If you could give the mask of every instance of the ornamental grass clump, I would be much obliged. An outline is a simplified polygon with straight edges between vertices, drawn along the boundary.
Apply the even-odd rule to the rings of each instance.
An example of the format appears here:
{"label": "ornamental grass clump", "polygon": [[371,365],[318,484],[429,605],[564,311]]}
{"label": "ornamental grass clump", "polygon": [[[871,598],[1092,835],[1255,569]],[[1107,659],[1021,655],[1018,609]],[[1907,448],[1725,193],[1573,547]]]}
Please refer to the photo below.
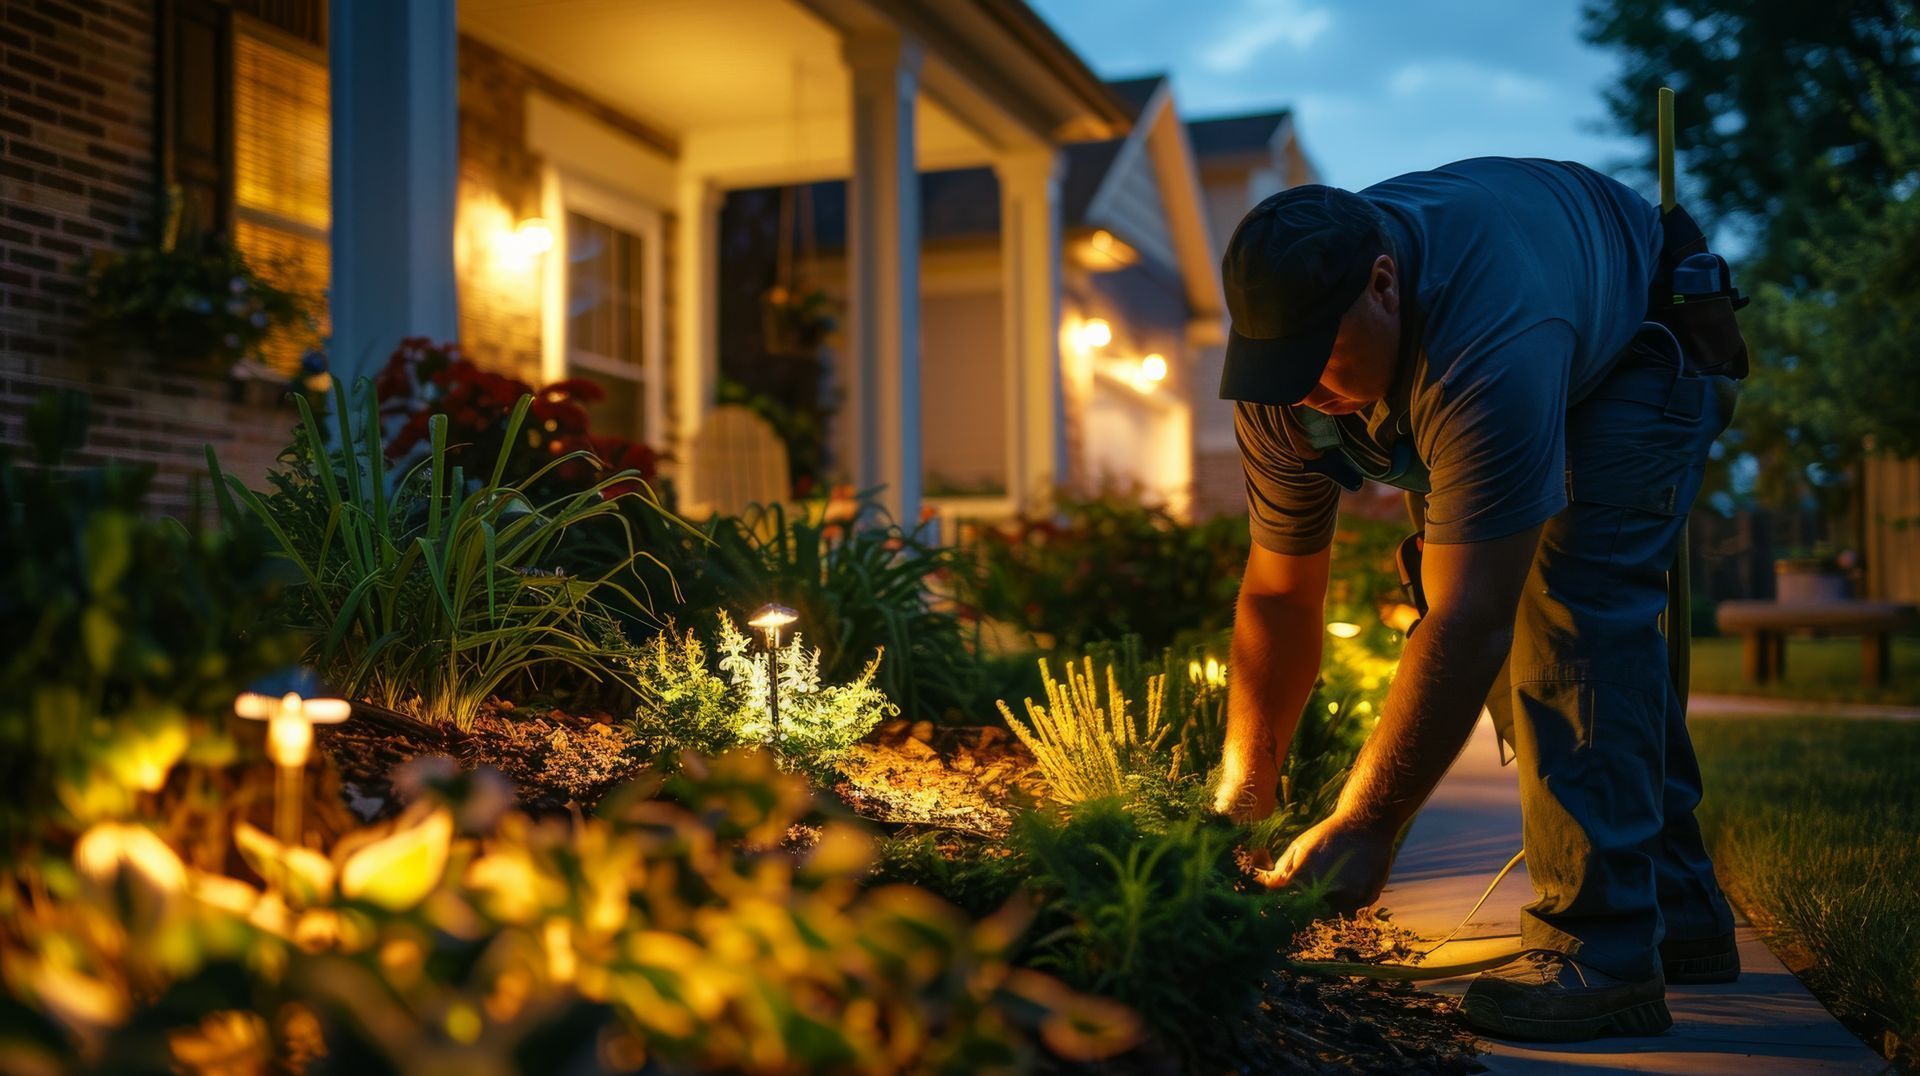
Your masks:
{"label": "ornamental grass clump", "polygon": [[640,742],[655,755],[670,756],[686,750],[710,753],[738,746],[769,745],[795,766],[815,772],[827,771],[856,742],[899,709],[875,683],[884,652],[877,650],[857,676],[843,684],[822,683],[819,650],[805,647],[797,631],[780,650],[778,685],[778,724],[774,723],[769,705],[772,689],[768,655],[737,627],[723,610],[717,616],[719,676],[709,666],[707,649],[694,634],[661,633],[642,646],[627,663],[643,699],[631,725]]}
{"label": "ornamental grass clump", "polygon": [[1002,699],[997,705],[1015,735],[1032,751],[1055,799],[1065,804],[1134,795],[1148,775],[1169,773],[1163,750],[1173,728],[1162,720],[1165,678],[1157,675],[1146,678],[1144,712],[1135,714],[1112,664],[1106,665],[1106,705],[1101,705],[1094,661],[1088,656],[1077,669],[1071,661],[1065,665],[1065,683],[1054,678],[1045,657],[1039,662],[1047,704],[1026,700],[1027,722],[1022,722]]}
{"label": "ornamental grass clump", "polygon": [[[627,537],[626,553],[598,575],[572,576],[550,568],[554,549],[569,528],[603,517],[625,524],[615,498],[637,481],[637,474],[619,471],[571,493],[540,502],[530,494],[548,474],[585,453],[562,455],[517,482],[504,477],[510,454],[503,446],[489,474],[476,476],[448,463],[447,419],[431,418],[429,455],[397,476],[388,472],[375,400],[366,392],[357,422],[345,388],[336,383],[334,415],[327,429],[299,398],[302,423],[265,498],[221,470],[209,449],[209,463],[223,510],[231,519],[242,503],[299,575],[285,610],[290,623],[312,635],[311,656],[342,693],[467,730],[487,698],[509,683],[563,669],[598,681],[618,648],[619,628],[599,599],[605,590],[639,604],[614,578],[642,556]],[[519,443],[532,400],[523,396],[508,418],[504,444]]]}

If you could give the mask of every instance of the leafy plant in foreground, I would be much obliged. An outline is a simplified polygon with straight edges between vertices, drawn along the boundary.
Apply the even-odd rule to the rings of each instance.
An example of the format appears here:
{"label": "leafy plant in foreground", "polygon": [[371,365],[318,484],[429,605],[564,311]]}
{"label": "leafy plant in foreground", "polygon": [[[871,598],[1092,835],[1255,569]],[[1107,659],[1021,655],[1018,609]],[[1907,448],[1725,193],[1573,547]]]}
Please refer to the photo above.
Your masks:
{"label": "leafy plant in foreground", "polygon": [[[500,1073],[645,1069],[660,1072],[1019,1072],[1035,1068],[1041,1044],[1069,1062],[1110,1059],[1138,1041],[1138,1020],[1114,1001],[1086,996],[1007,958],[1021,934],[1017,911],[976,923],[921,889],[859,886],[872,839],[860,823],[818,815],[804,781],[776,772],[766,756],[740,753],[691,764],[666,784],[630,786],[592,818],[538,821],[514,812],[461,822],[462,806],[438,791],[391,824],[356,832],[324,855],[242,827],[234,843],[252,874],[234,877],[197,869],[139,824],[90,830],[55,892],[26,892],[0,915],[0,1054],[37,1071],[142,1071],[217,1059],[225,1072],[299,1070],[318,1059],[327,1071]],[[782,835],[805,820],[820,821],[818,842],[803,853],[781,846]]]}
{"label": "leafy plant in foreground", "polygon": [[[503,446],[489,475],[475,477],[448,463],[447,419],[435,414],[429,424],[431,449],[427,457],[397,476],[388,474],[375,402],[368,392],[357,423],[345,388],[337,383],[330,438],[303,399],[298,401],[303,421],[264,498],[221,469],[209,450],[209,461],[226,515],[238,515],[235,500],[245,505],[301,576],[288,608],[292,624],[313,634],[312,654],[339,690],[394,709],[417,708],[426,718],[468,729],[486,698],[516,678],[562,667],[597,680],[607,666],[606,643],[618,637],[618,627],[595,595],[604,589],[639,604],[614,578],[641,555],[633,551],[598,575],[577,577],[552,570],[551,554],[567,529],[598,518],[618,516],[619,506],[607,491],[638,476],[622,471],[542,504],[527,492],[581,453],[558,456],[519,481],[506,481],[509,452]],[[523,396],[508,417],[503,444],[518,443],[532,400]]]}
{"label": "leafy plant in foreground", "polygon": [[1294,934],[1311,920],[1317,902],[1307,894],[1241,890],[1234,850],[1242,831],[1221,820],[1189,818],[1155,832],[1122,802],[1108,800],[1077,805],[1070,816],[1028,811],[1017,818],[1010,844],[1029,874],[1023,888],[1031,895],[1037,912],[1020,962],[1058,975],[1070,985],[1119,1000],[1139,1011],[1159,1039],[1193,1061],[1204,1058],[1209,1044],[1227,1041],[1223,1028],[1249,1011]]}
{"label": "leafy plant in foreground", "polygon": [[8,625],[10,641],[0,659],[0,778],[8,792],[0,801],[0,867],[17,862],[53,828],[130,815],[189,751],[208,752],[221,741],[207,725],[232,703],[235,687],[295,658],[299,641],[267,619],[266,612],[281,586],[264,545],[229,531],[192,532],[175,520],[146,518],[141,509],[152,470],[116,464],[91,469],[67,465],[66,456],[84,442],[86,396],[50,393],[32,407],[25,426],[35,446],[32,465],[16,461],[14,448],[0,446],[0,620]]}

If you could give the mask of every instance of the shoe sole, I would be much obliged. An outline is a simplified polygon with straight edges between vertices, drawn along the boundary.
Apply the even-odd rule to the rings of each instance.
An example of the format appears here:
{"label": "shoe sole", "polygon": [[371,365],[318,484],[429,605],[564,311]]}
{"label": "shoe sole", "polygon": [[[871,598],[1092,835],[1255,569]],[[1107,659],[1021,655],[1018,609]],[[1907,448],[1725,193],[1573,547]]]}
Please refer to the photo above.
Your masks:
{"label": "shoe sole", "polygon": [[1479,998],[1470,998],[1463,1003],[1461,1011],[1466,1021],[1474,1030],[1491,1037],[1540,1042],[1577,1042],[1612,1036],[1640,1037],[1658,1035],[1671,1028],[1673,1021],[1664,999],[1637,1003],[1609,1012],[1577,1018],[1550,1018],[1515,1016],[1502,1012],[1498,1005]]}
{"label": "shoe sole", "polygon": [[1738,980],[1741,970],[1738,949],[1731,946],[1725,951],[1682,959],[1669,959],[1662,953],[1666,985],[1707,985],[1732,983]]}

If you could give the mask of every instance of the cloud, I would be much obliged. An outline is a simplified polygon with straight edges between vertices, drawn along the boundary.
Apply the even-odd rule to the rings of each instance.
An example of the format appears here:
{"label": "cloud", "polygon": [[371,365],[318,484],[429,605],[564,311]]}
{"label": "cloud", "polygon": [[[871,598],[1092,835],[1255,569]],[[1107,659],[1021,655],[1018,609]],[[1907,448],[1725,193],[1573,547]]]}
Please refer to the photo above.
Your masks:
{"label": "cloud", "polygon": [[1199,51],[1197,58],[1203,68],[1217,74],[1234,74],[1246,70],[1258,55],[1275,46],[1284,46],[1296,52],[1305,51],[1331,27],[1334,15],[1329,8],[1312,6],[1300,0],[1257,0],[1246,10],[1235,13],[1222,29],[1226,31],[1221,41]]}
{"label": "cloud", "polygon": [[1405,99],[1444,96],[1460,96],[1503,103],[1540,102],[1550,97],[1552,89],[1546,82],[1511,70],[1460,59],[1415,60],[1398,68],[1387,80],[1386,87],[1391,96]]}

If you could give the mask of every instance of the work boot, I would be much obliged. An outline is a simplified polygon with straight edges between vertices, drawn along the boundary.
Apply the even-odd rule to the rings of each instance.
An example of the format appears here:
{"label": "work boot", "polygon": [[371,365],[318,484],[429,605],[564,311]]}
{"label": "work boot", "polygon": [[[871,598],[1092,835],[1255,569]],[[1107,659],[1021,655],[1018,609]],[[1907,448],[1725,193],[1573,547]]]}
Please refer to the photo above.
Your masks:
{"label": "work boot", "polygon": [[1576,1042],[1609,1035],[1645,1036],[1665,1032],[1673,1023],[1664,998],[1664,983],[1657,974],[1642,981],[1626,982],[1585,966],[1559,951],[1536,949],[1525,952],[1511,964],[1480,974],[1467,990],[1460,1009],[1468,1025],[1483,1034],[1501,1038],[1553,1042]]}
{"label": "work boot", "polygon": [[1730,932],[1716,937],[1689,940],[1671,939],[1662,942],[1659,949],[1665,975],[1667,985],[1695,985],[1729,983],[1736,981],[1741,971],[1740,958],[1734,934]]}

